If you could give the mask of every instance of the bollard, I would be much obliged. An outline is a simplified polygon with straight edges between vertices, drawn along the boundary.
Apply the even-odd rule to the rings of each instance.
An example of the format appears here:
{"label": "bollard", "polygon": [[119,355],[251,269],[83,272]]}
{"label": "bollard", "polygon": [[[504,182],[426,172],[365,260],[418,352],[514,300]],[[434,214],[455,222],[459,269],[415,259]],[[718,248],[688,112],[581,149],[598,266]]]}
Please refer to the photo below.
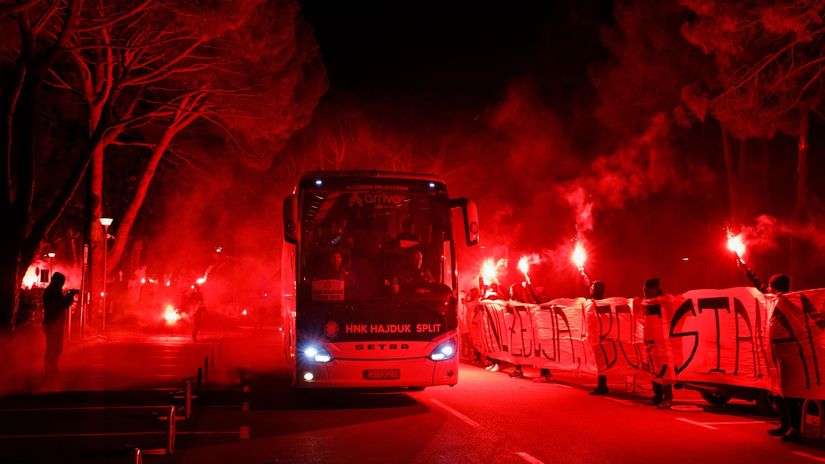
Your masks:
{"label": "bollard", "polygon": [[817,439],[822,438],[823,412],[822,403],[817,400],[806,399],[803,404],[802,412],[801,435],[806,438]]}
{"label": "bollard", "polygon": [[192,392],[191,381],[187,379],[185,387],[185,416],[187,420],[191,417],[192,401]]}
{"label": "bollard", "polygon": [[203,375],[202,368],[199,367],[197,373],[197,385],[198,391],[200,391],[202,386]]}
{"label": "bollard", "polygon": [[168,420],[169,418],[169,425],[167,429],[167,440],[166,451],[169,456],[174,453],[175,444],[176,426],[176,409],[174,405],[170,405]]}
{"label": "bollard", "polygon": [[208,380],[209,357],[204,357],[203,366],[203,374],[204,380]]}
{"label": "bollard", "polygon": [[133,463],[136,464],[143,464],[142,453],[142,452],[140,448],[134,448],[133,451],[133,455],[134,459]]}

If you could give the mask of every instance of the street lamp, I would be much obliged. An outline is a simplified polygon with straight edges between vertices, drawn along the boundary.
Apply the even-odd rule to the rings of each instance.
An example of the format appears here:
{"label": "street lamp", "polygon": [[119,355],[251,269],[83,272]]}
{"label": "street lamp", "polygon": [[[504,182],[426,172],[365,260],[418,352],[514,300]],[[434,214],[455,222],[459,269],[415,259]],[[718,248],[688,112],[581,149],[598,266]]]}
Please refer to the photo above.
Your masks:
{"label": "street lamp", "polygon": [[45,255],[49,258],[49,280],[50,282],[54,275],[53,266],[54,258],[56,257],[56,253],[52,252],[50,252]]}
{"label": "street lamp", "polygon": [[103,307],[102,326],[102,330],[105,330],[106,326],[106,317],[107,309],[106,305],[107,287],[107,254],[108,246],[107,248],[108,240],[108,229],[113,222],[113,218],[101,217],[99,220],[104,229],[103,256],[103,290],[101,294]]}

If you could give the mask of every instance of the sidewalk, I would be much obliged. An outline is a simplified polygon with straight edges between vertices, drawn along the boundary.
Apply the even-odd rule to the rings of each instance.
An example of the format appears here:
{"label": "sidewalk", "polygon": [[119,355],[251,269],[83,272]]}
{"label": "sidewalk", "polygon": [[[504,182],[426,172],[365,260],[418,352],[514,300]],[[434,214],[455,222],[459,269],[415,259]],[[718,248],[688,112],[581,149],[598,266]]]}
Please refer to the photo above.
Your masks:
{"label": "sidewalk", "polygon": [[53,391],[94,389],[99,390],[142,387],[179,386],[184,378],[196,377],[198,368],[203,366],[204,358],[210,357],[211,381],[232,382],[238,368],[271,368],[284,355],[273,346],[280,346],[274,340],[280,334],[275,326],[260,328],[213,324],[200,331],[198,342],[193,342],[188,327],[145,327],[135,328],[113,325],[106,331],[80,338],[66,340],[60,362],[60,382],[55,385],[45,385],[43,379],[43,356],[45,349],[45,338],[40,324],[29,324],[21,327],[12,339],[0,340],[0,350],[5,360],[0,377],[0,396],[19,393],[27,394]]}

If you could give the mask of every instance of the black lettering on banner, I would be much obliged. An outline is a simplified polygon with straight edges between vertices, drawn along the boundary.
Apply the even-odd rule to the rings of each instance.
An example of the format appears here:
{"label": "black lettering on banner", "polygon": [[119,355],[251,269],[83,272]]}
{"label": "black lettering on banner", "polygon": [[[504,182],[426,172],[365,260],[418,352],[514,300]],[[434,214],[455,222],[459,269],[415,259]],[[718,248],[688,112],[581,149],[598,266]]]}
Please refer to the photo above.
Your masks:
{"label": "black lettering on banner", "polygon": [[[811,348],[812,358],[817,384],[817,386],[821,386],[821,382],[818,359],[817,350],[811,328],[810,315],[817,312],[816,308],[804,294],[800,294],[801,303],[803,308],[803,312],[805,324],[807,331],[809,342]],[[825,322],[817,320],[816,323],[819,328],[825,328]]]}
{"label": "black lettering on banner", "polygon": [[713,298],[702,298],[698,299],[698,307],[700,315],[705,309],[713,310],[715,316],[716,338],[717,366],[715,369],[711,369],[710,372],[718,372],[722,373],[727,372],[723,369],[721,369],[721,335],[719,315],[719,310],[725,309],[730,314],[730,309],[728,297],[715,297]]}
{"label": "black lettering on banner", "polygon": [[[571,361],[576,362],[576,357],[575,346],[570,325],[562,307],[558,306],[553,306],[546,309],[550,311],[551,315],[550,319],[551,323],[552,345],[551,354],[542,348],[541,351],[543,356],[550,361],[561,362],[561,351],[560,347],[562,334],[567,334],[571,349]],[[560,327],[563,322],[565,326],[565,330]]]}
{"label": "black lettering on banner", "polygon": [[[532,335],[532,320],[528,306],[520,305],[508,305],[508,308],[512,310],[513,318],[513,323],[509,330],[510,336],[510,351],[513,356],[528,358],[534,350],[533,346],[534,342]],[[525,334],[530,334],[529,340],[525,340]]]}
{"label": "black lettering on banner", "polygon": [[555,315],[555,306],[547,308],[542,308],[542,310],[546,310],[550,312],[551,350],[550,354],[542,346],[541,351],[542,355],[547,359],[551,361],[560,361],[557,358],[558,351],[557,350],[558,337],[556,316]]}
{"label": "black lettering on banner", "polygon": [[498,318],[501,313],[498,309],[498,305],[492,304],[483,304],[483,322],[484,320],[483,329],[484,343],[488,352],[499,351],[506,351],[506,347],[502,342],[501,335],[499,330]]}
{"label": "black lettering on banner", "polygon": [[786,330],[789,336],[784,338],[771,338],[771,342],[774,347],[772,354],[774,365],[778,367],[778,363],[776,359],[775,346],[787,343],[795,343],[798,349],[805,376],[806,384],[806,389],[811,389],[810,376],[808,370],[807,364],[802,345],[796,337],[788,319],[777,306],[774,310],[771,318],[775,319],[776,323]]}
{"label": "black lettering on banner", "polygon": [[[562,333],[567,335],[571,350],[571,361],[575,362],[576,357],[575,354],[575,347],[572,335],[572,330],[566,315],[562,307],[554,307],[553,311],[556,329],[555,337],[559,361],[561,361],[561,351],[560,346]],[[562,321],[566,328],[562,330],[561,325]]]}
{"label": "black lettering on banner", "polygon": [[[749,316],[744,305],[738,298],[733,298],[734,308],[735,330],[736,341],[735,358],[735,365],[733,375],[738,375],[740,360],[740,342],[749,342],[751,345],[751,354],[753,361],[753,377],[761,377],[758,361],[758,349],[753,337],[754,332],[750,322]],[[743,320],[745,325],[748,329],[748,336],[740,336],[740,319]]]}
{"label": "black lettering on banner", "polygon": [[[620,349],[627,364],[634,368],[639,368],[640,362],[640,356],[639,349],[636,343],[635,336],[635,329],[634,318],[630,306],[626,304],[620,304],[615,307],[617,332],[619,340],[618,344]],[[629,316],[629,321],[628,325],[629,329],[629,336],[631,347],[635,356],[635,363],[629,358],[625,350],[621,335],[621,322],[623,314]]]}
{"label": "black lettering on banner", "polygon": [[699,332],[697,331],[676,332],[675,328],[689,312],[695,319],[697,315],[691,299],[686,299],[675,312],[672,319],[669,335],[672,338],[693,337],[693,347],[690,354],[682,365],[674,367],[676,375],[683,371],[692,361],[698,348]]}
{"label": "black lettering on banner", "polygon": [[[614,339],[609,340],[612,347],[612,361],[605,346],[604,342],[612,332],[613,324],[613,316],[610,305],[601,306],[597,305],[595,309],[597,319],[599,327],[599,346],[603,355],[605,365],[605,369],[611,368],[616,362],[618,358],[618,351],[616,347],[616,343]],[[608,321],[606,332],[604,329],[603,320],[602,316],[607,315]]]}

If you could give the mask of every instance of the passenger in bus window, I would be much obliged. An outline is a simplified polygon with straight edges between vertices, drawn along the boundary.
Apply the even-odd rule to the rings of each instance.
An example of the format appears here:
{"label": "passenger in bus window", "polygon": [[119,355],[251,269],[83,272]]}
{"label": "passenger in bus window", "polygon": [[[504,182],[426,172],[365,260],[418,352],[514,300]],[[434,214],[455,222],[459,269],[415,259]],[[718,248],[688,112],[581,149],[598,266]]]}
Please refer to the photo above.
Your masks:
{"label": "passenger in bus window", "polygon": [[320,277],[325,279],[344,280],[349,280],[350,276],[349,270],[345,263],[345,259],[343,255],[340,251],[334,251],[329,254],[325,268]]}
{"label": "passenger in bus window", "polygon": [[406,219],[402,225],[402,229],[397,238],[398,247],[403,248],[407,248],[420,245],[421,241],[420,236],[416,232],[416,227],[414,221],[411,219]]}

